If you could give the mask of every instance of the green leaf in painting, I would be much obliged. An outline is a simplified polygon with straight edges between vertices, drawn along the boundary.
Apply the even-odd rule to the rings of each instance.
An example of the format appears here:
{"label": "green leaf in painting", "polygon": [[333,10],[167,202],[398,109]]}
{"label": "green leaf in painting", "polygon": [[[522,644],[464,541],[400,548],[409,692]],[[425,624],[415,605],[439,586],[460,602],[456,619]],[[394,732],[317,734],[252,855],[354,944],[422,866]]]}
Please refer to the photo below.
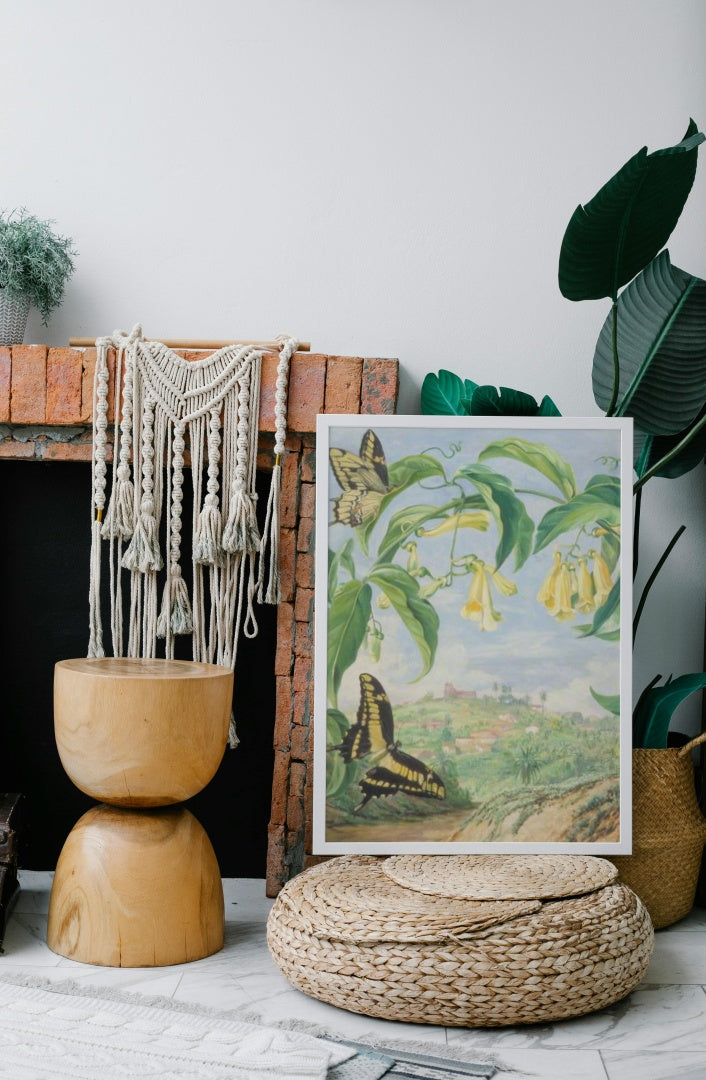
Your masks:
{"label": "green leaf in painting", "polygon": [[388,465],[388,477],[391,490],[382,497],[376,514],[356,529],[363,551],[368,554],[371,534],[382,514],[389,504],[401,493],[414,484],[426,479],[437,476],[445,478],[445,472],[442,464],[429,453],[407,456]]}
{"label": "green leaf in painting", "polygon": [[[388,562],[392,559],[401,545],[427,523],[444,517],[450,511],[456,510],[462,500],[455,500],[440,506],[421,504],[406,507],[398,511],[390,518],[387,529],[379,545],[377,559],[379,563]],[[471,500],[462,502],[465,509]],[[483,505],[481,500],[477,500],[477,505]]]}
{"label": "green leaf in painting", "polygon": [[552,507],[542,518],[537,527],[534,549],[535,553],[541,550],[564,533],[575,530],[583,526],[595,524],[599,519],[610,525],[620,525],[620,508],[612,501],[607,501],[605,492],[611,492],[611,488],[603,489],[597,488],[592,491],[587,489],[561,506]]}
{"label": "green leaf in painting", "polygon": [[634,746],[649,749],[658,749],[667,747],[667,736],[672,717],[678,705],[691,694],[706,687],[706,673],[701,672],[679,676],[660,687],[653,687],[645,691],[640,700],[634,714]]}
{"label": "green leaf in painting", "polygon": [[486,507],[494,517],[499,535],[499,541],[495,556],[497,569],[514,551],[515,569],[519,569],[531,553],[534,524],[521,501],[514,493],[511,483],[507,477],[494,471],[484,464],[462,466],[455,475],[465,478],[475,485]]}
{"label": "green leaf in painting", "polygon": [[356,577],[355,566],[352,556],[353,539],[349,538],[338,550],[328,549],[328,601],[330,602],[337,587],[340,570],[343,567],[352,579]]}
{"label": "green leaf in painting", "polygon": [[595,701],[608,712],[616,716],[620,716],[620,694],[610,695],[602,694],[596,691],[593,687],[589,687],[590,692]]}
{"label": "green leaf in painting", "polygon": [[[326,797],[334,797],[338,794],[347,786],[349,779],[349,769],[340,754],[336,753],[327,753],[326,762]],[[348,720],[340,710],[330,707],[327,711],[327,744],[333,746],[339,745],[349,728]]]}
{"label": "green leaf in painting", "polygon": [[538,471],[557,487],[564,497],[569,499],[576,495],[578,488],[573,468],[556,450],[546,444],[533,442],[516,437],[497,440],[489,444],[479,455],[479,460],[483,461],[487,458],[504,457],[516,460]]}
{"label": "green leaf in painting", "polygon": [[491,385],[482,385],[475,389],[470,400],[469,410],[471,415],[526,416],[556,416],[560,414],[554,403],[548,396],[544,396],[541,407],[533,396],[525,392],[502,386],[498,388]]}
{"label": "green leaf in painting", "polygon": [[563,295],[570,300],[599,299],[605,297],[616,299],[618,290],[644,268],[665,245],[678,220],[693,183],[697,162],[697,148],[704,139],[692,119],[682,141],[671,147],[649,154],[645,146],[611,178],[586,205],[577,207],[569,222],[562,243],[559,262],[559,286]]}
{"label": "green leaf in painting", "polygon": [[392,564],[383,564],[375,567],[369,576],[369,581],[378,586],[386,595],[409,632],[419,651],[424,666],[417,679],[421,678],[429,672],[433,665],[438,643],[439,617],[433,605],[419,596],[419,586],[416,580],[402,568]]}
{"label": "green leaf in painting", "polygon": [[328,696],[332,704],[336,706],[338,693],[343,675],[354,662],[364,639],[371,612],[371,601],[372,591],[369,584],[358,580],[354,580],[341,585],[336,589],[329,607],[328,618],[327,671]]}
{"label": "green leaf in painting", "polygon": [[428,373],[424,379],[421,392],[421,414],[426,415],[466,415],[466,410],[462,403],[463,399],[470,398],[477,384],[468,379],[464,380],[448,370],[442,369],[437,374]]}
{"label": "green leaf in painting", "polygon": [[[706,281],[689,274],[671,264],[668,251],[663,251],[619,296],[617,311],[617,347],[619,366],[619,388],[615,416],[632,416],[640,430],[657,435],[672,435],[688,427],[706,403]],[[594,356],[592,378],[595,401],[605,412],[609,407],[613,393],[614,371],[612,314],[608,315],[599,336]]]}

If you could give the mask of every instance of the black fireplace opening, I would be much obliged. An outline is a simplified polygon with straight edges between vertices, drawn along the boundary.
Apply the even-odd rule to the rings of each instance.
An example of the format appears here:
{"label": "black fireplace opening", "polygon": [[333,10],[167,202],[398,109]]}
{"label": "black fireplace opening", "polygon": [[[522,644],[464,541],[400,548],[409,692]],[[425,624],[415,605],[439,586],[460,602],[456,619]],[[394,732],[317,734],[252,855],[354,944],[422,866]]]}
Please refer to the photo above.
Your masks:
{"label": "black fireplace opening", "polygon": [[[57,660],[85,656],[88,639],[88,589],[91,473],[89,463],[7,461],[0,463],[0,573],[2,577],[2,618],[0,622],[0,791],[23,793],[26,834],[19,862],[24,869],[54,869],[64,840],[77,819],[96,802],[76,789],[64,772],[55,746],[53,727],[53,673]],[[235,674],[234,708],[241,745],[226,752],[216,775],[203,791],[185,804],[205,827],[215,850],[223,877],[264,877],[272,784],[275,695],[274,664],[277,608],[270,605],[257,605],[258,636],[252,639],[241,637]],[[270,474],[258,473],[258,509],[264,510]],[[190,637],[177,638],[176,658],[190,659]],[[190,521],[189,483],[185,484],[183,521]],[[190,538],[185,530],[181,551],[190,551]],[[188,578],[188,557],[181,558]]]}

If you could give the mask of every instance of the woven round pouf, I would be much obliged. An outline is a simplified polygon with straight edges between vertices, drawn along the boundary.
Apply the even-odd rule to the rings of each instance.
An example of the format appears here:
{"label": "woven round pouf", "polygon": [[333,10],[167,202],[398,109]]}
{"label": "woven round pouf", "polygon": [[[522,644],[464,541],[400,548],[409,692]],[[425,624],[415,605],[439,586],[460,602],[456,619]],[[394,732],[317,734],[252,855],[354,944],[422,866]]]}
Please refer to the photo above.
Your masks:
{"label": "woven round pouf", "polygon": [[[272,957],[288,980],[306,994],[350,1011],[387,1019],[450,1026],[497,1026],[551,1021],[596,1011],[625,997],[643,977],[652,954],[654,935],[647,911],[633,891],[615,881],[614,868],[603,860],[591,859],[597,865],[577,874],[577,895],[570,895],[570,862],[557,872],[555,856],[546,857],[553,866],[558,899],[518,896],[487,898],[489,885],[478,898],[470,886],[464,896],[432,894],[429,882],[441,871],[437,855],[428,880],[419,862],[411,876],[426,889],[410,888],[393,879],[394,859],[350,855],[337,858],[301,873],[283,887],[269,915],[267,937]],[[458,877],[457,856],[448,856],[450,873]],[[592,888],[586,881],[593,873],[598,883]],[[539,862],[545,856],[528,857]]]}

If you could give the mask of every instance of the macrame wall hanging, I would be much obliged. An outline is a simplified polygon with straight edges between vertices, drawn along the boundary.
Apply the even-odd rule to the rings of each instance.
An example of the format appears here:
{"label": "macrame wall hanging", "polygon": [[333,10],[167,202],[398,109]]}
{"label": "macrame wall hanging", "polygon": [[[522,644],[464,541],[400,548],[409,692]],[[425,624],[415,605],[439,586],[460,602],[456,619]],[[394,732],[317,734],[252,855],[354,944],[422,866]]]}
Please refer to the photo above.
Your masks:
{"label": "macrame wall hanging", "polygon": [[[105,656],[100,596],[102,560],[107,547],[112,655],[116,656],[173,658],[176,635],[191,635],[193,660],[234,667],[240,633],[252,638],[258,633],[253,601],[277,604],[280,598],[278,555],[281,458],[285,449],[287,384],[290,360],[298,344],[290,337],[278,338],[280,353],[276,385],[274,465],[263,534],[258,531],[255,486],[262,352],[253,346],[229,345],[197,361],[187,361],[162,343],[144,339],[139,325],[128,336],[122,332],[98,339],[94,389],[94,422],[89,656]],[[182,509],[186,440],[190,453],[193,500],[191,594],[182,575]],[[109,349],[115,349],[115,437],[110,498],[106,509]],[[122,582],[129,579],[129,607],[124,611]],[[164,553],[158,537],[164,517],[166,537]],[[238,743],[232,725],[230,745]]]}

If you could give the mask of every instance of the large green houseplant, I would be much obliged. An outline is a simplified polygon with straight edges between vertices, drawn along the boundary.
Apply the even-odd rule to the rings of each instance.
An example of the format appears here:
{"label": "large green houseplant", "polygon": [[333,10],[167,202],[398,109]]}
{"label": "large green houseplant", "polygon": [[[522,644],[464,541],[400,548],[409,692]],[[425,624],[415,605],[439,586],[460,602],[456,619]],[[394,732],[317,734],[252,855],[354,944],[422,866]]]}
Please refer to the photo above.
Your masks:
{"label": "large green houseplant", "polygon": [[[664,245],[675,227],[692,186],[696,170],[698,147],[705,137],[691,120],[683,139],[674,146],[649,154],[643,147],[589,201],[575,209],[564,235],[559,260],[559,288],[571,300],[608,298],[612,304],[598,339],[593,360],[593,389],[596,402],[607,416],[632,416],[635,434],[635,512],[634,561],[637,565],[642,488],[653,476],[679,477],[700,463],[706,453],[706,281],[674,266]],[[539,403],[530,395],[513,389],[478,384],[446,370],[425,377],[420,398],[423,414],[559,416],[559,411],[549,396]],[[660,674],[642,692],[633,716],[633,746],[664,749],[673,712],[687,695],[706,686],[706,674],[699,672],[670,677],[659,687]],[[651,574],[635,611],[635,634],[651,587],[684,528],[679,527]]]}
{"label": "large green houseplant", "polygon": [[73,258],[74,252],[71,239],[57,234],[52,229],[53,222],[40,219],[22,210],[17,212],[0,213],[0,345],[9,345],[22,343],[30,305],[38,308],[45,326],[51,314],[62,302],[66,283],[74,269]]}

